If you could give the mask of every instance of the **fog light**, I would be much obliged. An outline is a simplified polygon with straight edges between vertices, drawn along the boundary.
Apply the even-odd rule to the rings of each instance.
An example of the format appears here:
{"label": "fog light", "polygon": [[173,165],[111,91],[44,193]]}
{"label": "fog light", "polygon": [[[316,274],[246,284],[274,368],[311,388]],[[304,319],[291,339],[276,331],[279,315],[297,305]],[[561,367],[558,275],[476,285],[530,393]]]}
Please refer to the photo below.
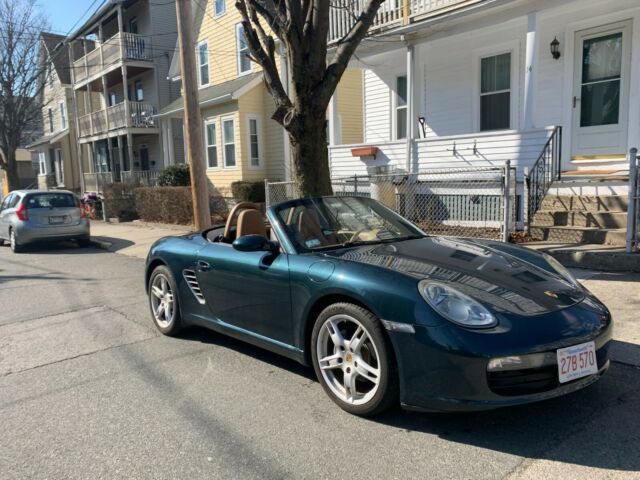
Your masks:
{"label": "fog light", "polygon": [[510,356],[491,359],[488,364],[487,369],[489,371],[503,371],[527,369],[539,368],[553,365],[557,365],[557,358],[555,352],[546,352],[542,353],[516,356]]}

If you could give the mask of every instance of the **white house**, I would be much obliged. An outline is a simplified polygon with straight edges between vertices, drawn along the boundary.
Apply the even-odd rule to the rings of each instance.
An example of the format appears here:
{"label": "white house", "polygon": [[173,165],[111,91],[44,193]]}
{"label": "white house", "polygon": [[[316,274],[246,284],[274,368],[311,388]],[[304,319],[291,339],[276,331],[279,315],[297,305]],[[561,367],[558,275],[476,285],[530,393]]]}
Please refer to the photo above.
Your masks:
{"label": "white house", "polygon": [[[370,37],[360,45],[352,65],[363,69],[364,145],[341,145],[338,133],[331,134],[330,160],[333,176],[366,172],[367,166],[392,165],[412,172],[422,168],[502,164],[507,158],[518,168],[518,179],[540,156],[550,138],[558,171],[610,174],[627,170],[625,155],[630,147],[640,145],[640,0],[388,0],[383,3]],[[346,32],[345,10],[336,9],[332,15],[330,45],[334,45]],[[375,156],[353,157],[352,149],[365,146],[378,148]],[[333,107],[341,101],[336,95]]]}

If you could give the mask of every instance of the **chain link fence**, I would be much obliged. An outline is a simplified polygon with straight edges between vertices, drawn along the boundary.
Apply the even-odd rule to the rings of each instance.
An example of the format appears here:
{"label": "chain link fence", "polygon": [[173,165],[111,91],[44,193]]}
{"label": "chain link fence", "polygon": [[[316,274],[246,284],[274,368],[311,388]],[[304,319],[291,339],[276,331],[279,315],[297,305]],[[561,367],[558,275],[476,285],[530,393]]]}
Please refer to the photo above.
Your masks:
{"label": "chain link fence", "polygon": [[[509,233],[514,229],[519,203],[516,193],[515,168],[508,163],[503,167],[474,167],[451,169],[427,169],[413,174],[396,172],[381,175],[357,175],[332,179],[333,194],[337,196],[362,196],[375,199],[416,224],[427,233],[435,235],[486,238],[507,240]],[[299,198],[300,192],[295,182],[271,182],[265,181],[265,195],[267,207],[283,201]]]}

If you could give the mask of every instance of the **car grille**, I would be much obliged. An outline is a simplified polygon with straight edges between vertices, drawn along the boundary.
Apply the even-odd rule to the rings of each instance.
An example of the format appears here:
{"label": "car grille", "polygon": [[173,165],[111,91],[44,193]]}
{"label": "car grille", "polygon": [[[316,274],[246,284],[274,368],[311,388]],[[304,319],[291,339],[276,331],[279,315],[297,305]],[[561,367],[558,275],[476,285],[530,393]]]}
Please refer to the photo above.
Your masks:
{"label": "car grille", "polygon": [[[489,388],[496,394],[504,396],[516,396],[540,393],[552,390],[562,385],[567,385],[579,379],[560,384],[558,378],[557,364],[536,368],[516,370],[487,372],[487,377]],[[596,356],[598,369],[602,368],[607,360],[608,343],[596,351]]]}
{"label": "car grille", "polygon": [[193,294],[200,304],[205,304],[205,299],[203,294],[200,288],[195,272],[192,270],[184,270],[183,273],[184,278]]}

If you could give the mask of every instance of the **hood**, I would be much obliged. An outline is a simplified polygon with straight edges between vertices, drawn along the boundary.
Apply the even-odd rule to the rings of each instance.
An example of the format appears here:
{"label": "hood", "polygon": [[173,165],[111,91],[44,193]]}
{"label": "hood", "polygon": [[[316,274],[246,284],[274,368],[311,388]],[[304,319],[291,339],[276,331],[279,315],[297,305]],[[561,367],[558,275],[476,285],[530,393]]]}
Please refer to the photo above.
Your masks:
{"label": "hood", "polygon": [[370,245],[325,252],[326,256],[344,261],[370,265],[407,275],[419,280],[430,279],[449,284],[480,302],[497,313],[507,313],[526,316],[540,315],[563,309],[582,301],[585,295],[581,287],[573,284],[554,271],[539,253],[520,247],[511,246],[504,248],[500,242],[476,241],[455,238],[427,237],[426,238],[376,245]]}

